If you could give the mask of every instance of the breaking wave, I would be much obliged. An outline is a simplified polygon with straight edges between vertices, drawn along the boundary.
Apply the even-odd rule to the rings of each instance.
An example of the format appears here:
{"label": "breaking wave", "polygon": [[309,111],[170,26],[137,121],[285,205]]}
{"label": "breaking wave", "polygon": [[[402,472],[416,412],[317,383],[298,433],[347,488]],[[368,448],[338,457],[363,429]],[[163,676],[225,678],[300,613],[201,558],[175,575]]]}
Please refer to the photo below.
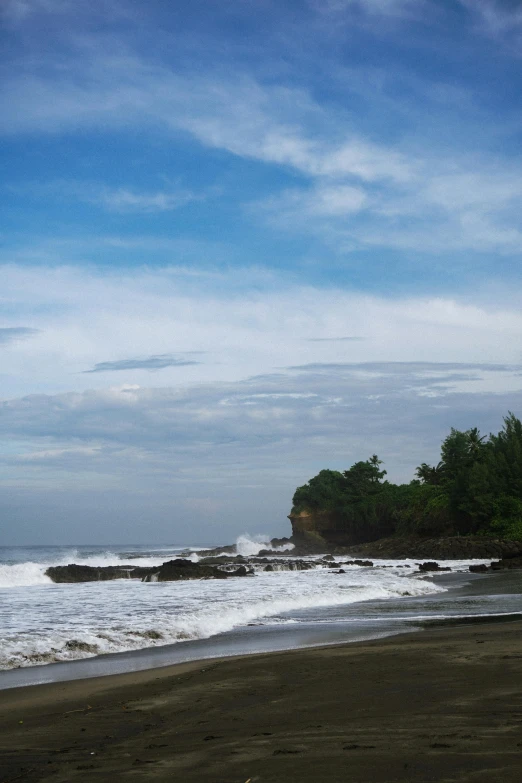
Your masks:
{"label": "breaking wave", "polygon": [[[146,567],[154,567],[162,564],[166,560],[180,556],[180,550],[158,550],[158,554],[133,552],[115,552],[108,550],[90,554],[82,553],[79,549],[71,548],[62,553],[57,557],[48,557],[40,562],[30,561],[4,564],[0,563],[0,588],[24,587],[53,584],[51,579],[45,575],[45,571],[51,566],[60,566],[72,563],[97,567],[110,566],[125,564]],[[198,555],[191,551],[190,555],[182,555],[197,562]]]}
{"label": "breaking wave", "polygon": [[[21,620],[3,636],[0,657],[0,669],[63,661],[211,637],[248,624],[263,624],[299,622],[299,613],[315,608],[341,606],[374,599],[396,598],[445,591],[430,581],[402,576],[384,570],[371,575],[360,570],[349,574],[333,574],[327,569],[316,569],[306,572],[277,572],[259,575],[251,579],[166,583],[113,582],[76,585],[54,585],[52,590],[35,588],[43,599],[40,605],[36,602]],[[12,615],[15,619],[25,604],[20,597],[20,606],[12,605]],[[12,596],[23,595],[24,591],[14,591]],[[41,612],[45,610],[45,623]]]}
{"label": "breaking wave", "polygon": [[284,552],[288,553],[294,549],[294,544],[289,542],[283,546],[275,547],[272,545],[268,536],[259,535],[251,536],[247,534],[243,534],[238,537],[236,541],[236,553],[243,556],[255,556],[262,550],[268,550],[273,553],[280,553]]}

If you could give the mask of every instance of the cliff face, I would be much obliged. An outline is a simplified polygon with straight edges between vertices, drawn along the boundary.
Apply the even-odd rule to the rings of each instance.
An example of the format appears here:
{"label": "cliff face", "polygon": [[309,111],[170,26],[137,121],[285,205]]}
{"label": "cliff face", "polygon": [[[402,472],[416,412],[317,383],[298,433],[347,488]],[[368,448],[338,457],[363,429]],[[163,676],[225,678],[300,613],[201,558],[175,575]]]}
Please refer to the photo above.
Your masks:
{"label": "cliff face", "polygon": [[446,560],[511,558],[504,567],[518,568],[522,562],[522,541],[491,539],[483,536],[389,537],[364,542],[343,529],[343,521],[338,513],[329,511],[312,511],[307,510],[297,513],[290,513],[289,518],[292,525],[292,540],[296,547],[295,553],[303,555],[330,552],[346,555],[348,548],[350,556],[381,558],[434,558],[438,560]]}
{"label": "cliff face", "polygon": [[340,513],[333,511],[315,511],[305,510],[298,513],[291,513],[289,517],[292,527],[292,540],[301,543],[308,542],[311,547],[315,543],[319,546],[326,543],[332,546],[347,546],[356,543],[351,535],[344,530]]}

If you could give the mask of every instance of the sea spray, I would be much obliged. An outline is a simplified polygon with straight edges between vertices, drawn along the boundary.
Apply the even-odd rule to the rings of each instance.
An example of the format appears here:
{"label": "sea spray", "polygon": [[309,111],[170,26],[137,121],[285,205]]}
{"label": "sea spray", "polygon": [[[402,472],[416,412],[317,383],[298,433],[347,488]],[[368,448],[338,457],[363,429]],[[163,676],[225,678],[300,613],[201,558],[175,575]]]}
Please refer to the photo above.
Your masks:
{"label": "sea spray", "polygon": [[404,595],[424,595],[443,590],[428,580],[402,576],[388,570],[360,569],[343,574],[335,574],[329,569],[318,568],[312,571],[262,573],[252,579],[143,584],[135,581],[122,581],[33,587],[28,590],[11,591],[9,612],[0,609],[0,620],[4,630],[1,646],[0,668],[23,666],[89,657],[93,655],[175,643],[190,639],[203,639],[253,623],[297,623],[303,611],[325,607],[344,606],[374,599],[398,598]]}
{"label": "sea spray", "polygon": [[284,552],[289,553],[294,548],[294,544],[289,542],[283,546],[275,547],[272,545],[268,536],[262,535],[256,535],[252,536],[248,534],[239,535],[236,541],[236,553],[243,556],[254,556],[263,550],[268,550],[273,553],[280,553]]}
{"label": "sea spray", "polygon": [[[127,564],[153,566],[195,550],[189,547],[91,546],[87,547],[50,547],[0,548],[0,634],[1,668],[26,666],[170,644],[190,639],[206,639],[241,627],[246,634],[249,625],[283,626],[302,622],[349,621],[351,617],[383,616],[391,610],[397,616],[408,611],[408,600],[427,600],[423,596],[442,592],[429,576],[415,574],[415,561],[375,561],[375,568],[342,565],[345,574],[325,567],[317,557],[306,557],[313,570],[264,572],[262,563],[255,565],[256,577],[235,580],[201,580],[188,582],[144,584],[137,580],[129,579],[81,584],[54,584],[44,574],[49,565],[63,565],[73,562],[94,566]],[[257,553],[270,545],[266,537],[243,536],[241,544]],[[455,570],[467,571],[470,561],[447,562]]]}
{"label": "sea spray", "polygon": [[[70,564],[85,565],[93,567],[101,567],[126,564],[143,567],[155,567],[172,558],[180,557],[179,550],[162,550],[156,554],[152,552],[144,554],[133,552],[129,554],[125,552],[121,553],[101,549],[97,552],[83,552],[76,548],[67,548],[57,557],[47,557],[41,562],[28,561],[15,563],[0,563],[0,588],[27,587],[48,584],[52,584],[52,580],[44,574],[50,566],[61,566]],[[192,552],[183,556],[195,562],[199,559],[197,553]]]}

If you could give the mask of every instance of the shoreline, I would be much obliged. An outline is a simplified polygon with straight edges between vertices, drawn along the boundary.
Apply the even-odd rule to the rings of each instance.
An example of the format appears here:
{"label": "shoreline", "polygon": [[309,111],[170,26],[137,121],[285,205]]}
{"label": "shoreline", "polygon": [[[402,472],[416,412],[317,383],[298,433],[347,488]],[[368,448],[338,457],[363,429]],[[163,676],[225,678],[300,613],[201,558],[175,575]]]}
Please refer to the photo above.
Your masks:
{"label": "shoreline", "polygon": [[[283,625],[240,626],[229,631],[204,638],[151,646],[135,649],[37,665],[17,667],[0,671],[0,693],[13,688],[56,682],[62,682],[141,671],[149,669],[159,669],[171,665],[211,659],[234,657],[245,654],[251,655],[371,640],[420,630],[423,623],[412,620],[390,622],[383,616],[370,622],[362,622],[302,623]],[[478,583],[487,584],[492,576],[465,572],[453,572],[431,575],[431,581],[445,588],[446,595]],[[424,598],[437,600],[437,593]]]}
{"label": "shoreline", "polygon": [[113,775],[131,775],[136,779],[207,781],[280,781],[345,780],[349,764],[350,779],[366,783],[412,780],[445,780],[480,781],[488,779],[519,780],[522,757],[522,654],[520,649],[521,619],[508,622],[440,626],[377,640],[192,662],[138,672],[4,690],[0,707],[1,780],[53,781],[104,780]]}
{"label": "shoreline", "polygon": [[[432,623],[446,625],[455,622],[452,618],[419,619],[406,617],[389,620],[384,615],[363,621],[349,620],[342,622],[301,622],[296,624],[243,626],[205,638],[184,641],[39,665],[17,667],[0,671],[0,694],[14,688],[104,677],[112,677],[122,674],[149,670],[156,671],[169,666],[217,659],[323,647],[341,644],[352,644],[420,631]],[[511,574],[504,573],[474,574],[467,572],[432,574],[431,581],[445,588],[444,596],[451,601],[451,596],[488,595],[497,588],[503,593],[522,592],[518,580],[510,584]],[[400,599],[404,607],[415,607],[416,601],[439,602],[441,593],[426,596]],[[476,618],[479,623],[488,619],[514,613],[512,609],[505,612],[485,612]],[[473,615],[456,614],[455,620],[465,622],[474,622]]]}

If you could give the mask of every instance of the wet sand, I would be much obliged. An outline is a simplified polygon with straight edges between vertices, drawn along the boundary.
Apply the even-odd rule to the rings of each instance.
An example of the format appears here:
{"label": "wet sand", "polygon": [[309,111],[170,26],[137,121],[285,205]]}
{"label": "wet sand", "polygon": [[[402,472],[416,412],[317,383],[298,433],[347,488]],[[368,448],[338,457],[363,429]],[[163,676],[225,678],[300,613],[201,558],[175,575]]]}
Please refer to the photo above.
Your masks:
{"label": "wet sand", "polygon": [[522,621],[438,628],[369,642],[183,664],[143,672],[8,690],[0,693],[0,781],[47,781],[51,782],[128,780],[221,783],[323,781],[361,783],[390,783],[394,781],[471,781],[520,781],[522,774]]}

